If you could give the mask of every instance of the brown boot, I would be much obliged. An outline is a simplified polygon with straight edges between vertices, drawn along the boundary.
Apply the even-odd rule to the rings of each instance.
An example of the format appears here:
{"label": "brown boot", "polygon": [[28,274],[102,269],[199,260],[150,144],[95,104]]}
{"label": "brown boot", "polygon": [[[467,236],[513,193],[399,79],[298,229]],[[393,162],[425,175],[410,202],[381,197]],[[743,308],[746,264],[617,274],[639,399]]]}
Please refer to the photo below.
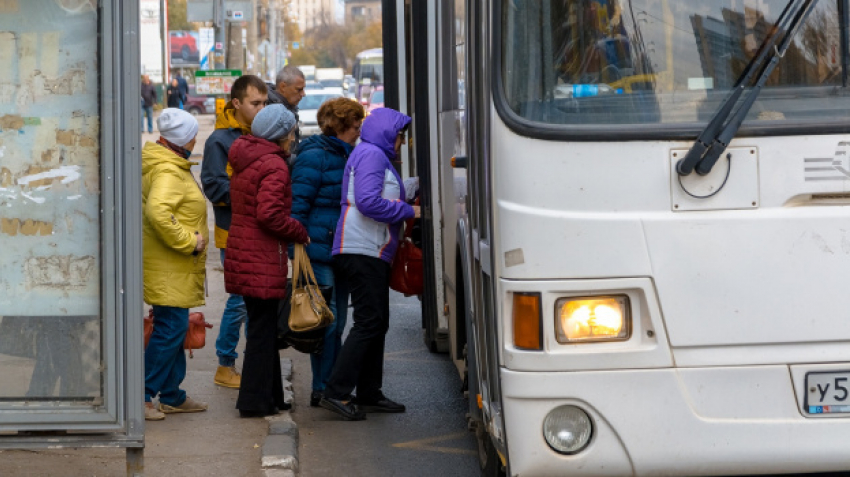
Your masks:
{"label": "brown boot", "polygon": [[170,406],[166,404],[160,404],[161,411],[166,414],[173,413],[186,413],[207,411],[209,405],[205,402],[199,402],[187,396],[186,400],[180,406]]}
{"label": "brown boot", "polygon": [[225,387],[238,389],[241,384],[241,374],[237,371],[235,366],[219,366],[214,378],[214,384]]}

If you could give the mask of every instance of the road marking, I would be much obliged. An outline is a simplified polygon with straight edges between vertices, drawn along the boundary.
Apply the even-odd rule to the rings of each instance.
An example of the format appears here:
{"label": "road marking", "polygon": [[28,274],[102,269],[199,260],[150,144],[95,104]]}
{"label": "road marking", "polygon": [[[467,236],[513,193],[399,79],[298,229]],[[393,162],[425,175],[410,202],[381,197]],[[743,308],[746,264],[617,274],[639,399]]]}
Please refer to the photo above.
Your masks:
{"label": "road marking", "polygon": [[409,350],[405,350],[386,353],[385,352],[385,357],[391,357],[405,354],[409,354],[424,351],[424,349],[413,349]]}
{"label": "road marking", "polygon": [[477,455],[477,452],[472,450],[430,445],[435,443],[454,440],[462,438],[470,434],[465,431],[463,432],[417,440],[401,443],[393,444],[392,447],[436,452],[463,455]]}

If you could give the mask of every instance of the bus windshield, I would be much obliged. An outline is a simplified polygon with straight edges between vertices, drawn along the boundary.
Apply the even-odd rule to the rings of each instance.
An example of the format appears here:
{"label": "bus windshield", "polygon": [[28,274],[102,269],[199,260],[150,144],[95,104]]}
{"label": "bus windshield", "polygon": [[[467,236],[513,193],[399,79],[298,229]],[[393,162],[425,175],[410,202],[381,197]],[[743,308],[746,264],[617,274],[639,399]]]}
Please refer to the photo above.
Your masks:
{"label": "bus windshield", "polygon": [[[522,118],[537,123],[592,126],[689,124],[696,127],[709,119],[768,37],[788,0],[739,1],[735,0],[543,0],[539,2],[502,1],[501,50],[503,92],[508,108]],[[841,32],[837,2],[819,2],[790,45],[746,119],[746,125],[780,125],[791,122],[804,125],[808,121],[846,123],[850,118],[850,96],[843,86],[849,65],[842,64]]]}
{"label": "bus windshield", "polygon": [[358,83],[363,84],[383,84],[383,65],[380,59],[376,60],[369,60],[369,62],[360,62],[355,65],[354,70],[354,76]]}

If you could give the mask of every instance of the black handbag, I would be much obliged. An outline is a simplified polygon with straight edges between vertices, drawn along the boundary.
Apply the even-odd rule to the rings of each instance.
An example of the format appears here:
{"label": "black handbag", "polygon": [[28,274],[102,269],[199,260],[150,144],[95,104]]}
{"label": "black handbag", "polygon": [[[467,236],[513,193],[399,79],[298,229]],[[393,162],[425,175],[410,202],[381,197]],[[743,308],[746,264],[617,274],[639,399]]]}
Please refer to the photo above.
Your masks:
{"label": "black handbag", "polygon": [[[286,297],[280,301],[278,311],[278,324],[277,345],[278,349],[285,349],[291,347],[300,352],[310,354],[320,354],[323,349],[326,327],[303,332],[295,332],[290,329],[289,322],[289,318],[291,309],[292,281],[287,282],[286,293]],[[327,304],[331,302],[333,291],[333,287],[320,285],[319,288]]]}

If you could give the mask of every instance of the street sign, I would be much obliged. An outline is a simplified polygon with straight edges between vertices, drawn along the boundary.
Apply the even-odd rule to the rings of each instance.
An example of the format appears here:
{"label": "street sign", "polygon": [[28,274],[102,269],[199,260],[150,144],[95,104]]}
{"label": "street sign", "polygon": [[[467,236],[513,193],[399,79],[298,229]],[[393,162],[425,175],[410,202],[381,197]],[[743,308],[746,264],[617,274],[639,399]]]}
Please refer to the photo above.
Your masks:
{"label": "street sign", "polygon": [[292,44],[292,48],[296,50],[300,48],[300,43],[298,42],[293,42]]}
{"label": "street sign", "polygon": [[[215,21],[214,16],[214,0],[188,0],[186,6],[187,16],[187,20],[191,22],[210,22]],[[224,13],[228,21],[249,21],[253,20],[252,5],[251,1],[224,0]],[[233,12],[242,12],[242,17],[238,19],[233,17]],[[2,0],[0,0],[0,5],[2,5]]]}
{"label": "street sign", "polygon": [[223,50],[223,43],[221,42],[216,42],[215,45],[215,49],[219,51]]}
{"label": "street sign", "polygon": [[205,71],[195,71],[195,78],[196,94],[203,95],[218,95],[229,94],[233,83],[242,75],[242,70],[209,70]]}
{"label": "street sign", "polygon": [[214,28],[199,28],[199,43],[198,47],[200,58],[200,69],[205,70],[210,69],[210,53],[212,53],[215,45],[214,36]]}
{"label": "street sign", "polygon": [[244,16],[242,11],[233,11],[232,18],[235,20],[243,20]]}

